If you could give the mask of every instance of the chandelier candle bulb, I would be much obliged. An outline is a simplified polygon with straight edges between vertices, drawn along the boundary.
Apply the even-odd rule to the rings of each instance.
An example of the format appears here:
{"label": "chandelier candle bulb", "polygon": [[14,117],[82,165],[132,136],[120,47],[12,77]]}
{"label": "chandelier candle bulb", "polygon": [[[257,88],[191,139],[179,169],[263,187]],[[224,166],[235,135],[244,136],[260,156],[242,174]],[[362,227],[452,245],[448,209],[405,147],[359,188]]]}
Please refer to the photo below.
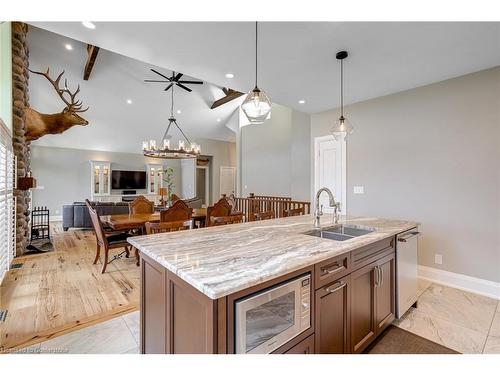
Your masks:
{"label": "chandelier candle bulb", "polygon": [[185,148],[185,142],[183,140],[179,140],[178,147],[180,150],[186,149]]}
{"label": "chandelier candle bulb", "polygon": [[150,146],[149,146],[151,150],[155,150],[156,148],[156,140],[150,140],[149,143]]}
{"label": "chandelier candle bulb", "polygon": [[168,139],[164,139],[163,142],[163,149],[166,150],[170,149],[170,141]]}
{"label": "chandelier candle bulb", "polygon": [[142,147],[143,151],[147,150],[149,147],[149,142],[147,141],[143,141],[142,143]]}

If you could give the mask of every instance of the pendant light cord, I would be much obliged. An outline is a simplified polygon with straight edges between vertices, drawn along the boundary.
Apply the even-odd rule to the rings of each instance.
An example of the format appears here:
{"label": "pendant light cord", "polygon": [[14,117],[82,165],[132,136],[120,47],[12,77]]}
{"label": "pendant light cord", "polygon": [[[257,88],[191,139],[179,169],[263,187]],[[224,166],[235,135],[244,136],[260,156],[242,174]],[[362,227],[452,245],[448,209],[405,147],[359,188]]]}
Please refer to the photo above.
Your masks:
{"label": "pendant light cord", "polygon": [[343,117],[343,59],[339,62],[341,62],[341,85],[340,83],[341,91],[341,117]]}
{"label": "pendant light cord", "polygon": [[256,20],[255,25],[255,88],[257,88],[258,66],[258,23]]}
{"label": "pendant light cord", "polygon": [[171,117],[174,117],[173,113],[174,107],[174,89],[175,85],[172,85],[171,90],[172,88],[171,97]]}

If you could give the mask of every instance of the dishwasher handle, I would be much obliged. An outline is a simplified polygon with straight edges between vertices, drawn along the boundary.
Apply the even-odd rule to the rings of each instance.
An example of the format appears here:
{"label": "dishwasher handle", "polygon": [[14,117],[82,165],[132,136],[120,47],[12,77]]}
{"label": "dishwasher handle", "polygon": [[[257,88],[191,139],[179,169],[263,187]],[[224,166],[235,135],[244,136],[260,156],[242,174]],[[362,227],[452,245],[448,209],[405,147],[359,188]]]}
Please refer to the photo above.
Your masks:
{"label": "dishwasher handle", "polygon": [[420,236],[421,234],[421,232],[417,231],[411,231],[413,232],[408,232],[402,235],[397,237],[397,241],[400,242],[407,242],[407,240],[411,238],[416,236]]}

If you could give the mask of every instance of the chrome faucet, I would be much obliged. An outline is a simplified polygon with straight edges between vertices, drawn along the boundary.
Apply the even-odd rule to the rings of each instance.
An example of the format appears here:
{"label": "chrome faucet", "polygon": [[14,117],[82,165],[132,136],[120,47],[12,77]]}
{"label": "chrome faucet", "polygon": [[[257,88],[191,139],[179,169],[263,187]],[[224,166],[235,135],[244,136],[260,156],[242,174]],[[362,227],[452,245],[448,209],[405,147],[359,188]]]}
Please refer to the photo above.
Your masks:
{"label": "chrome faucet", "polygon": [[334,208],[333,223],[335,224],[339,222],[340,203],[335,201],[333,194],[329,188],[323,187],[317,191],[316,195],[315,208],[314,216],[315,216],[314,226],[316,229],[320,229],[320,218],[323,214],[322,205],[320,207],[319,200],[320,196],[322,192],[326,192],[329,197],[329,206]]}

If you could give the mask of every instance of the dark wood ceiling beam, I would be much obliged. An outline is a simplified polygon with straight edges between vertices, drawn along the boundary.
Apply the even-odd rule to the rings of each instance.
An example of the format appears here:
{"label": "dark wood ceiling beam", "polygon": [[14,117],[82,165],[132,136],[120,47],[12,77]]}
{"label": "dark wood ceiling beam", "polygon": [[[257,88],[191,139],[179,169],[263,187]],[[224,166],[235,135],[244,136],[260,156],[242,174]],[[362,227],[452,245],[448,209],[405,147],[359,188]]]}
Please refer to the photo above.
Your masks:
{"label": "dark wood ceiling beam", "polygon": [[223,93],[224,91],[225,96],[217,100],[212,104],[211,109],[212,109],[216,108],[233,100],[243,95],[243,93],[229,88],[223,88]]}
{"label": "dark wood ceiling beam", "polygon": [[84,80],[88,80],[92,71],[97,55],[99,51],[99,47],[89,44],[87,46],[87,60],[85,65],[84,74]]}

